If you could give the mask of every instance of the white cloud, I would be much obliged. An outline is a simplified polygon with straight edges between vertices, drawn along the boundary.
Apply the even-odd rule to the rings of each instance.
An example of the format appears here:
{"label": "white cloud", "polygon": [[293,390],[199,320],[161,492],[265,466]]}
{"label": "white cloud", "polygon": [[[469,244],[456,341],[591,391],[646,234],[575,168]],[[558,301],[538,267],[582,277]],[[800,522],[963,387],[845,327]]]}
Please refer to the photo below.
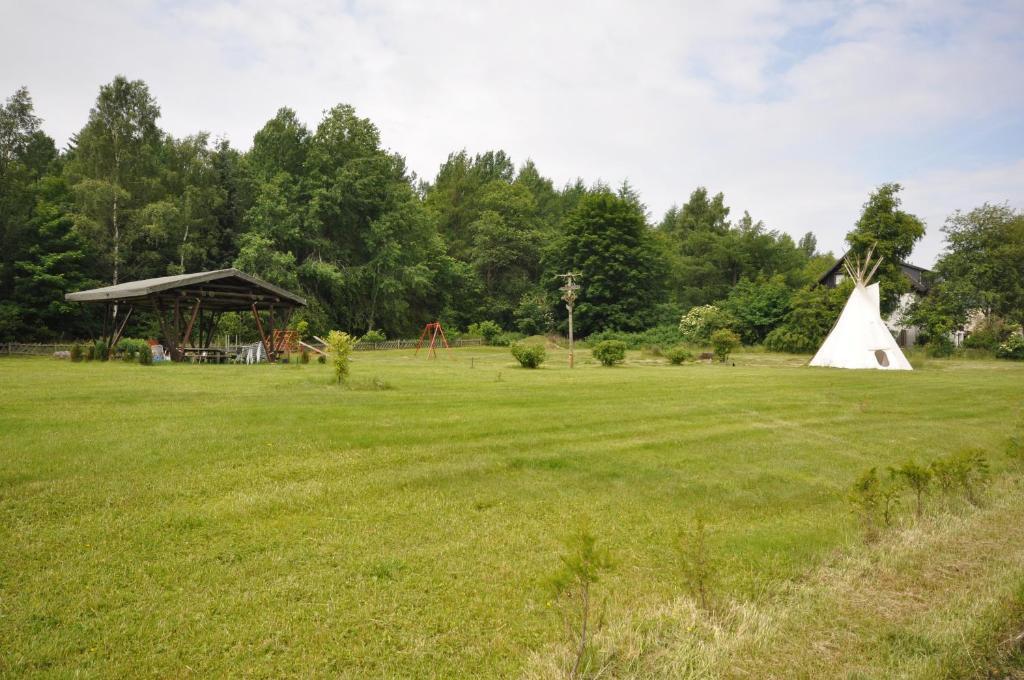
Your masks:
{"label": "white cloud", "polygon": [[906,184],[905,208],[927,218],[932,231],[914,259],[928,264],[938,251],[937,229],[947,211],[989,200],[1023,200],[1022,139],[1005,140],[1012,153],[967,168],[945,141],[956,126],[989,126],[1014,115],[1024,101],[1018,82],[1024,54],[1019,38],[1024,9],[1012,2],[979,8],[968,2],[849,3],[760,1],[729,2],[431,3],[314,0],[298,5],[262,0],[143,4],[124,1],[100,4],[37,2],[7,6],[0,32],[0,93],[28,84],[49,132],[62,141],[82,126],[99,85],[118,73],[146,80],[163,108],[162,126],[180,136],[203,128],[244,148],[277,107],[289,105],[313,126],[324,109],[345,101],[376,122],[387,145],[407,156],[411,169],[429,178],[451,150],[503,148],[519,161],[531,156],[556,181],[629,178],[656,215],[700,184],[725,193],[729,205],[797,235],[812,229],[824,246],[838,250],[871,187],[888,180]]}

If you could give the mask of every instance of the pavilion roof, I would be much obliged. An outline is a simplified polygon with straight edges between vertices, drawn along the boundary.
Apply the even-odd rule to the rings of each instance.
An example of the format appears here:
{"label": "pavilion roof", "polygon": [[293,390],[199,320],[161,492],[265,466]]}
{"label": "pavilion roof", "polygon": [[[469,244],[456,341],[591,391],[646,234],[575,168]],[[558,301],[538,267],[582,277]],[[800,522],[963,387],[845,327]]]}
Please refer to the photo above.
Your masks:
{"label": "pavilion roof", "polygon": [[155,303],[176,298],[201,298],[206,309],[216,308],[225,311],[236,311],[247,310],[254,303],[258,306],[276,305],[291,306],[306,306],[306,300],[302,297],[236,269],[231,268],[218,270],[160,277],[129,282],[66,294],[65,300],[88,303]]}

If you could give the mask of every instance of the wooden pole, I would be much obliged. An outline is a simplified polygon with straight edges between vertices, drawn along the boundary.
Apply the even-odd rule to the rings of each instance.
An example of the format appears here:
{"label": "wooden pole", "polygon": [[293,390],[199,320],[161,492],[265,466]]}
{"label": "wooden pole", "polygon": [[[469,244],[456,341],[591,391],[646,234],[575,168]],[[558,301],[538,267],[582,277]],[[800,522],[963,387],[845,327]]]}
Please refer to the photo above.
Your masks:
{"label": "wooden pole", "polygon": [[182,338],[182,353],[184,356],[184,351],[190,341],[192,330],[200,310],[201,303],[201,299],[197,298],[196,299],[194,307],[184,335]]}
{"label": "wooden pole", "polygon": [[260,317],[255,303],[252,303],[251,308],[263,346],[268,358],[268,362],[273,362],[273,359],[270,350],[267,337],[266,337]]}
{"label": "wooden pole", "polygon": [[566,302],[568,314],[569,348],[569,367],[574,368],[574,342],[573,315],[574,303],[577,298],[580,287],[574,280],[581,275],[572,271],[558,276],[565,280],[565,285],[559,289],[563,291],[562,299]]}

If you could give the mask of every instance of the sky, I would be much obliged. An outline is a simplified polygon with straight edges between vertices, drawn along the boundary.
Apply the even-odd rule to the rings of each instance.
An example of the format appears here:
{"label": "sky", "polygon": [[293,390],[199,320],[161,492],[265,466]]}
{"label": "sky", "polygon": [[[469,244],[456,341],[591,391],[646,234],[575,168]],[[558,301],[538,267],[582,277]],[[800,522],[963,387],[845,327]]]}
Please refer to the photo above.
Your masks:
{"label": "sky", "polygon": [[406,157],[410,169],[429,181],[451,151],[503,149],[518,163],[530,159],[560,186],[578,177],[618,185],[625,179],[638,191],[655,221],[699,185],[724,194],[735,218],[744,212],[796,237],[812,230],[822,249],[839,252],[872,188],[891,180],[903,184],[903,208],[925,220],[928,231],[910,261],[929,267],[944,247],[940,228],[950,213],[993,201],[1024,209],[1024,1],[803,2],[766,0],[636,2],[490,2],[212,0],[173,2],[166,0],[50,1],[0,0],[0,97],[27,85],[47,131],[61,145],[83,126],[100,87],[118,74],[146,81],[162,110],[162,128],[179,137],[203,130],[247,150],[256,131],[282,106],[292,107],[311,128],[336,103],[349,103],[378,126],[385,146]]}

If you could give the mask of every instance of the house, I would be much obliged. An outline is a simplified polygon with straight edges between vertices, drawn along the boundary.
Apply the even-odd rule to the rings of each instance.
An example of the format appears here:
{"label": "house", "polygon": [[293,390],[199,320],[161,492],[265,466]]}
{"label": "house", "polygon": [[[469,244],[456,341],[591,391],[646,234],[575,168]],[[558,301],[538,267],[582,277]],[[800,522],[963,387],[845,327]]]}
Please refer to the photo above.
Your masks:
{"label": "house", "polygon": [[[901,348],[916,345],[920,329],[905,322],[905,315],[914,301],[928,293],[928,286],[926,275],[931,271],[921,267],[900,261],[899,265],[902,272],[910,281],[911,291],[902,295],[896,309],[884,321],[896,339],[897,343]],[[818,283],[829,288],[834,288],[843,282],[847,275],[842,265],[849,253],[845,253],[820,279]]]}

